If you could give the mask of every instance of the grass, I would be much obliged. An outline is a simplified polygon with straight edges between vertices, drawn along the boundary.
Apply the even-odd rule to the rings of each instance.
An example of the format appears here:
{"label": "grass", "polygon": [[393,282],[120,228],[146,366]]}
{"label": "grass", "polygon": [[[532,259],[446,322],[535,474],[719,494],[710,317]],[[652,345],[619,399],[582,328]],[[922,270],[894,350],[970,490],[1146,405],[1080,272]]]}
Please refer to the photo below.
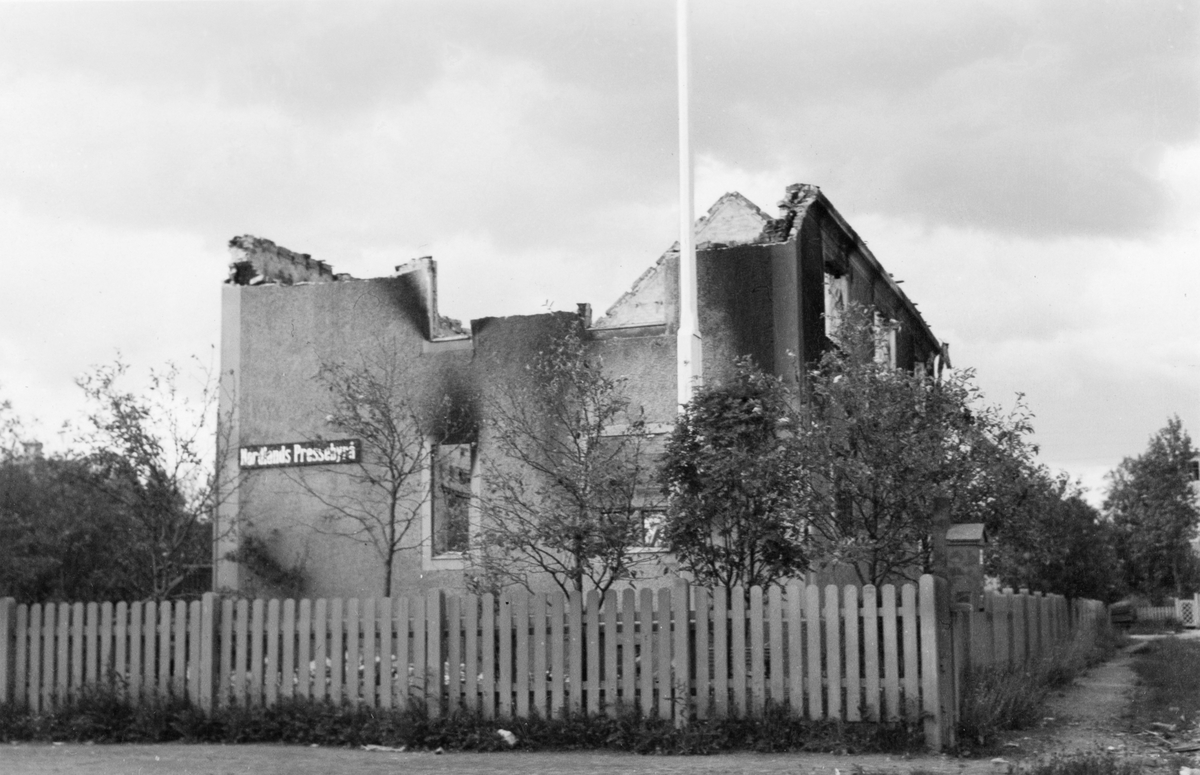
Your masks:
{"label": "grass", "polygon": [[1018,772],[1022,775],[1140,775],[1147,772],[1156,771],[1141,761],[1118,757],[1110,753],[1093,752],[1063,755],[1058,754],[1027,767],[1020,768]]}
{"label": "grass", "polygon": [[974,669],[968,676],[963,688],[959,730],[960,747],[989,749],[996,746],[1000,732],[1033,727],[1043,716],[1042,709],[1047,698],[1053,690],[1069,685],[1079,674],[1108,658],[1119,647],[1120,637],[1107,627],[1101,627],[1094,637],[1078,637],[1051,652],[1048,656],[1028,663],[1020,668],[992,667]]}
{"label": "grass", "polygon": [[1163,620],[1140,620],[1129,625],[1124,631],[1128,634],[1150,634],[1181,633],[1184,629],[1182,624],[1177,620],[1172,618]]}
{"label": "grass", "polygon": [[1200,641],[1165,638],[1149,642],[1145,650],[1135,657],[1133,664],[1139,685],[1130,708],[1129,724],[1138,731],[1153,729],[1155,724],[1166,725],[1157,729],[1164,731],[1173,726],[1180,730],[1192,728],[1200,717]]}
{"label": "grass", "polygon": [[496,732],[503,727],[517,736],[517,748],[530,751],[601,750],[672,754],[708,754],[729,751],[782,752],[915,752],[924,748],[920,727],[803,721],[778,708],[769,708],[761,718],[695,721],[678,730],[669,721],[627,712],[614,717],[571,716],[559,719],[526,718],[500,721],[461,711],[433,720],[419,710],[386,710],[293,699],[269,707],[223,708],[208,716],[181,703],[162,702],[133,705],[111,689],[93,690],[53,712],[35,715],[11,706],[0,706],[0,742],[24,741],[164,742],[173,741],[227,743],[281,742],[335,746],[383,745],[427,750],[480,751],[509,750],[509,746]]}

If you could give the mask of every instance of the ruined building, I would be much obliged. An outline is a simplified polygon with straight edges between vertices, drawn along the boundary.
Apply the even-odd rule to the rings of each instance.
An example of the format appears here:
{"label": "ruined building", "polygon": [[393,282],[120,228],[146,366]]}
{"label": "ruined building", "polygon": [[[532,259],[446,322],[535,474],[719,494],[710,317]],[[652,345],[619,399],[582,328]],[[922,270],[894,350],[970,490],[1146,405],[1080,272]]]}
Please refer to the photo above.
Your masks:
{"label": "ruined building", "polygon": [[[232,239],[233,265],[222,298],[222,477],[225,483],[241,482],[219,506],[216,587],[245,590],[271,584],[226,556],[250,542],[281,564],[302,567],[306,596],[379,596],[381,566],[369,547],[328,531],[328,496],[354,497],[353,484],[337,469],[362,454],[361,442],[329,427],[328,390],[315,378],[325,364],[369,356],[396,365],[407,392],[418,401],[450,400],[475,413],[498,378],[526,363],[555,324],[578,314],[588,344],[613,373],[627,376],[632,400],[643,408],[652,428],[665,434],[676,415],[676,331],[678,316],[678,248],[667,250],[606,313],[594,320],[587,304],[576,312],[473,319],[464,326],[439,314],[436,264],[428,257],[401,264],[391,276],[363,280],[335,274],[328,264],[249,236]],[[887,355],[897,367],[939,369],[947,355],[914,306],[817,186],[790,185],[774,219],[736,192],[721,197],[698,223],[696,240],[700,323],[705,382],[719,380],[739,356],[750,355],[761,368],[790,378],[827,348],[826,325],[848,301],[871,305],[894,325]],[[447,470],[423,472],[426,490],[413,547],[395,558],[393,591],[398,593],[435,587],[461,589],[468,571],[462,524],[475,524],[481,460],[495,453],[486,437],[467,435],[442,440],[451,451]],[[448,515],[471,511],[469,520],[447,528]],[[429,487],[435,475],[453,486]]]}

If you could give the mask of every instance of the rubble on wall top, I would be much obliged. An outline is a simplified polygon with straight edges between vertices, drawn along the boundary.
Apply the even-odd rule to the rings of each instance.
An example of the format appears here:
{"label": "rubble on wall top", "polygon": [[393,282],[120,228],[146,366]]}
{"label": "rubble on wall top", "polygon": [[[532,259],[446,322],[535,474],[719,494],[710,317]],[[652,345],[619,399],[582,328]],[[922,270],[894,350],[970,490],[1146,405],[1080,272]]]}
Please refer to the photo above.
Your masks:
{"label": "rubble on wall top", "polygon": [[234,236],[228,243],[232,259],[227,283],[242,285],[278,284],[287,285],[309,282],[329,282],[351,278],[346,274],[335,275],[330,264],[312,258],[309,254],[297,253],[277,245],[271,240],[250,235]]}

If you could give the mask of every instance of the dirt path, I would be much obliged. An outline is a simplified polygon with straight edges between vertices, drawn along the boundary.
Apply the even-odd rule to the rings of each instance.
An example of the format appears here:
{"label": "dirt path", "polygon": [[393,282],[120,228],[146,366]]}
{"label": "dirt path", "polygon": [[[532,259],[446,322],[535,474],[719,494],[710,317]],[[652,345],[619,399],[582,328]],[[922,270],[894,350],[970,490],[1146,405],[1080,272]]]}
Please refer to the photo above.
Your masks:
{"label": "dirt path", "polygon": [[1036,729],[1011,733],[1005,737],[1001,756],[1014,762],[1028,761],[1049,754],[1076,751],[1109,751],[1124,756],[1135,757],[1150,765],[1167,765],[1168,759],[1179,760],[1177,754],[1172,758],[1170,747],[1172,743],[1147,731],[1130,730],[1127,709],[1136,686],[1136,677],[1132,666],[1136,645],[1081,677],[1068,689],[1054,693],[1047,704],[1042,724]]}
{"label": "dirt path", "polygon": [[1006,775],[1011,764],[1027,763],[1047,754],[1080,751],[1111,750],[1165,768],[1169,757],[1168,745],[1150,735],[1131,734],[1124,729],[1123,714],[1136,681],[1127,652],[1100,666],[1051,698],[1043,724],[1037,729],[1010,734],[998,755],[969,759],[941,756],[865,756],[725,754],[707,757],[663,757],[605,753],[509,753],[487,754],[375,753],[356,750],[277,745],[63,745],[27,744],[0,747],[0,774],[39,775],[54,773],[213,775],[252,773],[259,775],[323,775],[330,772],[383,773],[470,775],[540,775],[634,773],[641,775],[703,775],[721,773],[811,775],[907,775],[915,770],[942,775]]}

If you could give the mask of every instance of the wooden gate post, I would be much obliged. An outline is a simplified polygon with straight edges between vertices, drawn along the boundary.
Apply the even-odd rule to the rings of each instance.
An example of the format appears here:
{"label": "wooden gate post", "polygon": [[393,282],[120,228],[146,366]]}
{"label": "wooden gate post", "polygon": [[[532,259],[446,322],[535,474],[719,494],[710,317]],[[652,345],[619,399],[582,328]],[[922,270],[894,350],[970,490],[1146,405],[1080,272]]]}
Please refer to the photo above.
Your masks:
{"label": "wooden gate post", "polygon": [[922,645],[922,678],[924,729],[927,748],[933,751],[942,751],[955,746],[958,709],[954,701],[956,696],[952,614],[948,580],[927,574],[921,577],[919,587]]}

